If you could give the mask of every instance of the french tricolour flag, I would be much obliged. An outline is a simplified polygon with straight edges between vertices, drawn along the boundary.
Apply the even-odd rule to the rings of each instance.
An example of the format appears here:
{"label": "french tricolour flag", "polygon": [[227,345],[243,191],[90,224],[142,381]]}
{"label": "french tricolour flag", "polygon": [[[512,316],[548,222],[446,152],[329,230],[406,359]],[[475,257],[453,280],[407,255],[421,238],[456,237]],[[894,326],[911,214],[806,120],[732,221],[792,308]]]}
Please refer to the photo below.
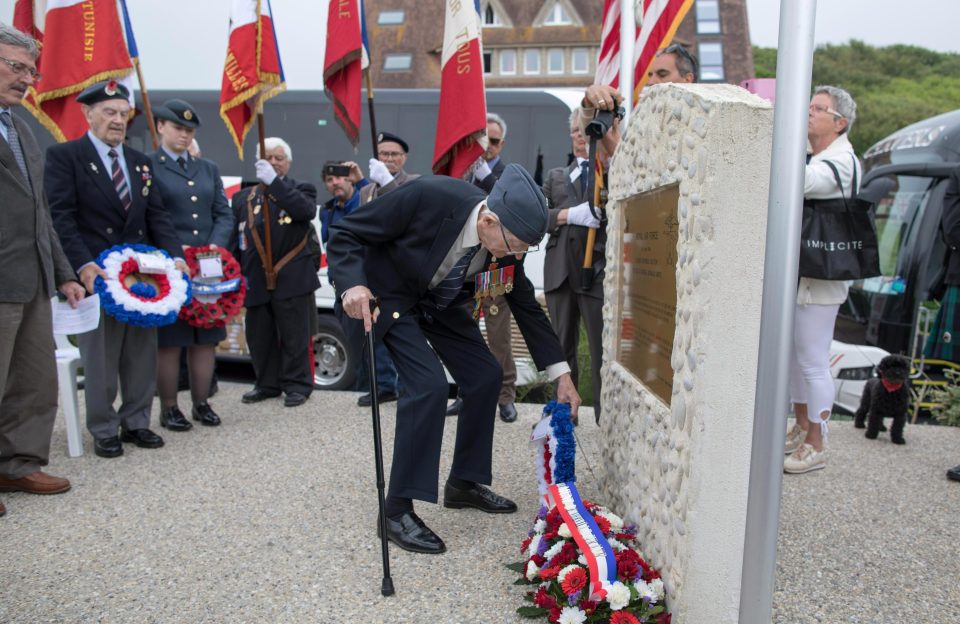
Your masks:
{"label": "french tricolour flag", "polygon": [[485,150],[486,111],[479,10],[479,0],[450,0],[446,5],[443,48],[441,62],[441,86],[436,141],[433,160],[433,172],[460,178]]}

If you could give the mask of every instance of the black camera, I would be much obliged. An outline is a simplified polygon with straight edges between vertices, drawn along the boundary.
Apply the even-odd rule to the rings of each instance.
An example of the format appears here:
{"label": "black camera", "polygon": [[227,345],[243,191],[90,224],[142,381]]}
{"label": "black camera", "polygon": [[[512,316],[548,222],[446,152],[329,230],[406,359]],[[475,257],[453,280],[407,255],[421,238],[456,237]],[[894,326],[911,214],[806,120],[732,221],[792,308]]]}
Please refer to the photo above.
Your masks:
{"label": "black camera", "polygon": [[597,110],[594,118],[586,126],[585,130],[588,137],[599,139],[603,137],[610,129],[613,125],[615,119],[623,119],[625,112],[623,106],[618,106],[615,110],[611,111],[605,110]]}
{"label": "black camera", "polygon": [[329,164],[324,166],[323,171],[323,176],[348,177],[351,171],[350,167],[346,165]]}

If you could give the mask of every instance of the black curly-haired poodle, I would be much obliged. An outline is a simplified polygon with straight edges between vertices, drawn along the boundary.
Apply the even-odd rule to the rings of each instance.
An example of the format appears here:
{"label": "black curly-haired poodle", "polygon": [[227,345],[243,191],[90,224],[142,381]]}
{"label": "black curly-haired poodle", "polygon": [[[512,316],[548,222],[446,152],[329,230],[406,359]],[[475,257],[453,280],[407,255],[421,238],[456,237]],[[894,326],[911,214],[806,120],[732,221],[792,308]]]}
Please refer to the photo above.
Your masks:
{"label": "black curly-haired poodle", "polygon": [[903,434],[909,403],[909,383],[910,361],[899,355],[888,355],[882,359],[878,366],[879,377],[868,380],[864,388],[860,405],[855,415],[855,428],[866,428],[865,437],[876,440],[879,432],[887,430],[883,425],[883,418],[892,418],[893,422],[890,429],[891,441],[896,444],[906,444]]}

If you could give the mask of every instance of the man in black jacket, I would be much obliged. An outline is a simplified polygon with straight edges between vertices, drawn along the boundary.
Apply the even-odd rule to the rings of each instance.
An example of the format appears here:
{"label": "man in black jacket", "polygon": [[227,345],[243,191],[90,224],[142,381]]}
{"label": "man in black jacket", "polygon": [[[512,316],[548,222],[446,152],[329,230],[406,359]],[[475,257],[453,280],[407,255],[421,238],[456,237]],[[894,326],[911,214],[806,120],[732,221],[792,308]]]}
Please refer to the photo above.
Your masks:
{"label": "man in black jacket", "polygon": [[[320,286],[308,241],[316,214],[316,189],[312,184],[299,182],[287,176],[292,160],[292,149],[280,138],[266,138],[266,154],[255,163],[257,177],[261,184],[246,188],[233,196],[232,205],[237,225],[239,254],[243,274],[249,282],[245,300],[246,314],[246,337],[256,376],[255,388],[242,396],[243,403],[254,403],[285,394],[284,406],[293,407],[305,403],[314,387],[310,366],[311,332],[310,313],[315,314],[314,291]],[[264,216],[269,209],[271,254],[274,273],[268,276],[265,265],[267,246]]]}
{"label": "man in black jacket", "polygon": [[[574,417],[580,402],[558,341],[523,271],[523,255],[544,236],[547,222],[546,201],[529,174],[517,165],[508,165],[489,197],[468,182],[440,176],[427,176],[403,186],[341,219],[332,229],[328,253],[338,292],[347,315],[363,320],[367,332],[374,328],[394,358],[405,391],[398,403],[394,454],[386,509],[388,537],[400,547],[414,552],[441,553],[446,546],[413,511],[412,498],[435,503],[447,386],[441,359],[461,390],[465,402],[458,419],[456,444],[450,475],[445,486],[444,507],[474,507],[490,513],[514,513],[517,505],[482,486],[492,481],[492,440],[502,373],[464,303],[476,295],[490,296],[492,283],[503,289],[537,366],[558,382],[558,400],[570,403]],[[378,310],[371,315],[370,305],[375,293],[380,299]]]}

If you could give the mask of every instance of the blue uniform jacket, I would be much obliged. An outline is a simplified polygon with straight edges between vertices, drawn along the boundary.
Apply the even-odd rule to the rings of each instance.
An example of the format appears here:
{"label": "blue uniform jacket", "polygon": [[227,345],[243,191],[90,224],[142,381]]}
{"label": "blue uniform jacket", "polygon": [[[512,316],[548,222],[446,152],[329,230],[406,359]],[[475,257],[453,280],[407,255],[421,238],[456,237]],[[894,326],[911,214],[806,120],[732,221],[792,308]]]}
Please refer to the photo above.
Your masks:
{"label": "blue uniform jacket", "polygon": [[193,158],[186,154],[186,171],[182,170],[175,160],[162,149],[148,155],[153,167],[154,187],[160,194],[163,203],[170,216],[182,245],[199,246],[211,244],[226,248],[230,240],[234,225],[234,216],[227,200],[218,168],[211,160]]}

